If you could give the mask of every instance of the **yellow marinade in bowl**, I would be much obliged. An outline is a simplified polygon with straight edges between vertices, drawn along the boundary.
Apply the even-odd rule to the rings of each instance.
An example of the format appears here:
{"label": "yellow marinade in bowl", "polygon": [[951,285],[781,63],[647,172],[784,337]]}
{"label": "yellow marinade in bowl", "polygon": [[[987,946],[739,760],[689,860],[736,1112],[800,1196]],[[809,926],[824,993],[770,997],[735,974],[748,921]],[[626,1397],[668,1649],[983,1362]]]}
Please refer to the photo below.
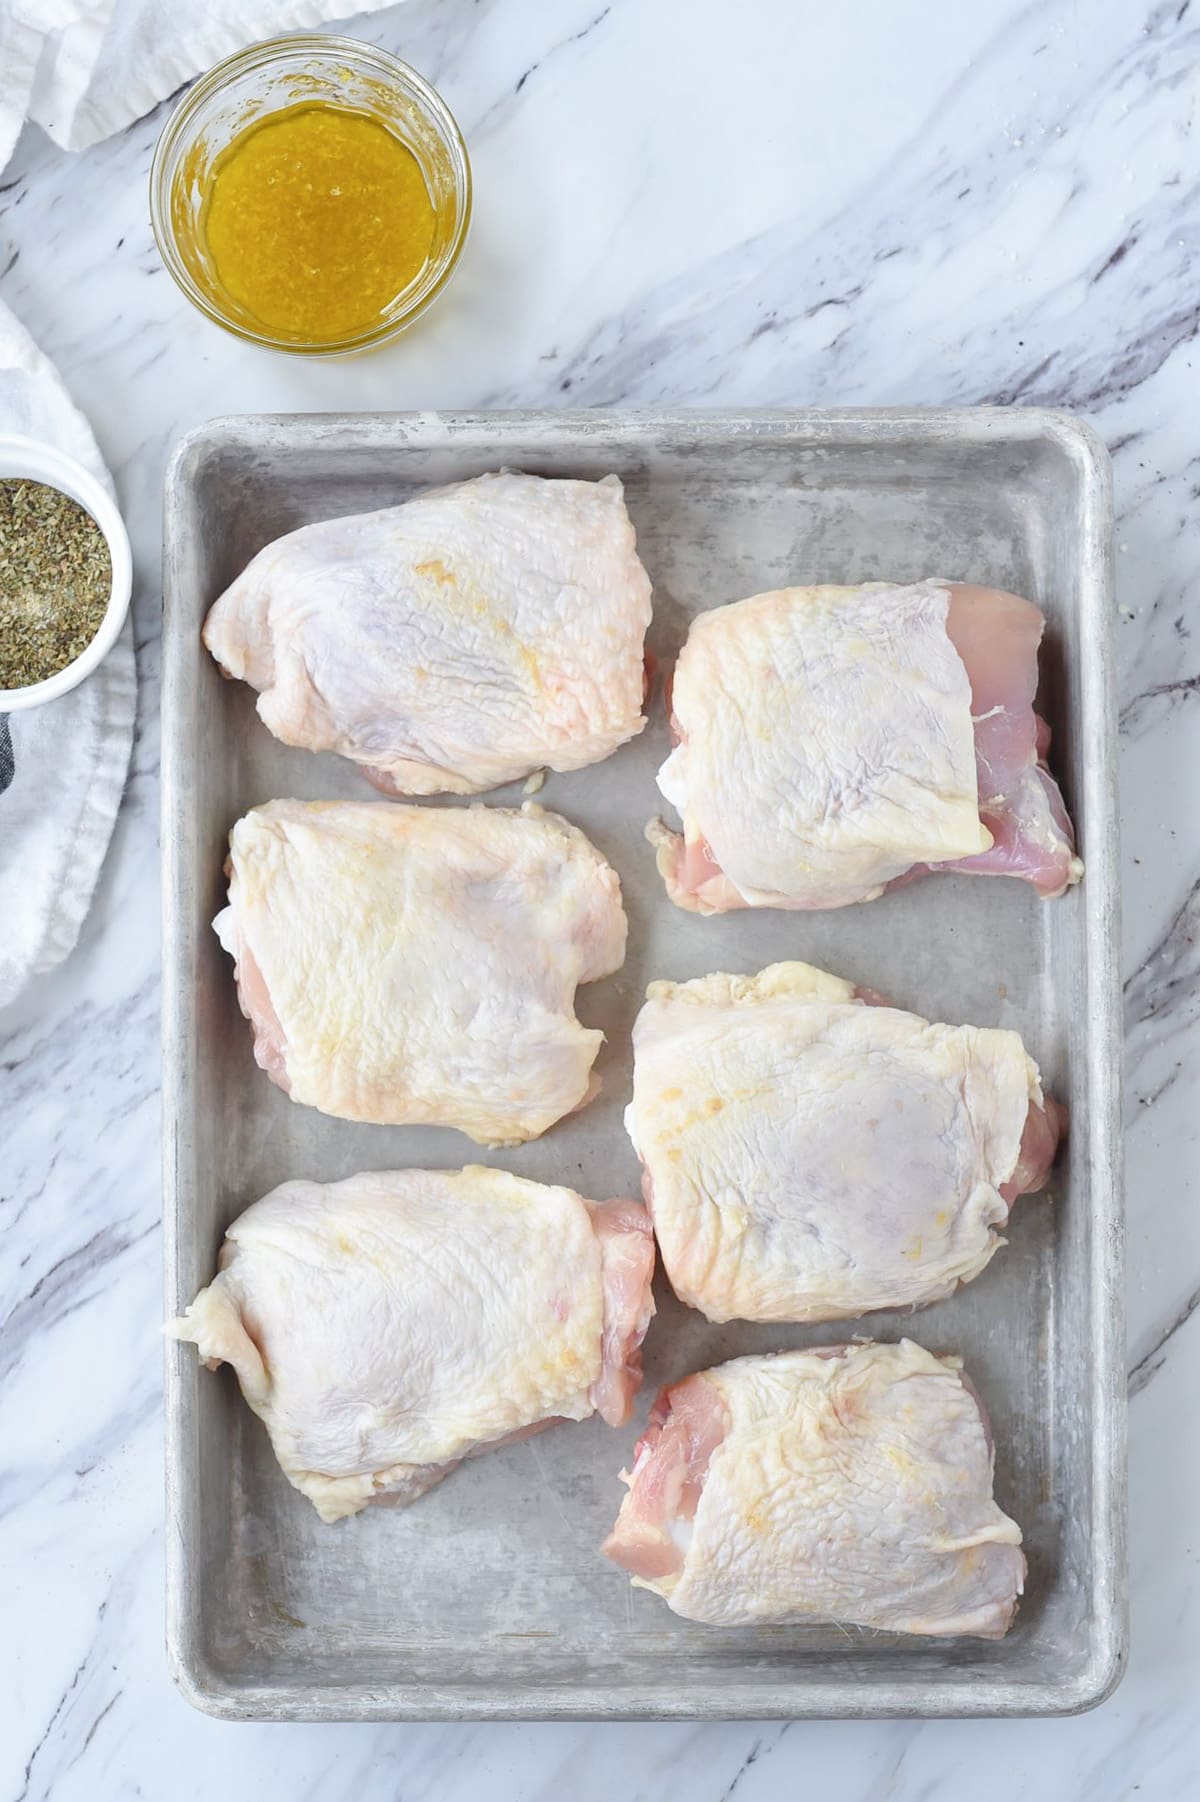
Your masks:
{"label": "yellow marinade in bowl", "polygon": [[427,307],[447,282],[465,243],[471,208],[471,179],[465,144],[442,100],[415,71],[373,46],[338,37],[305,35],[261,43],[217,66],[190,91],[161,134],[151,174],[151,214],[162,259],[184,292],[207,316],[243,338],[286,351],[329,355],[365,349],[394,336]]}

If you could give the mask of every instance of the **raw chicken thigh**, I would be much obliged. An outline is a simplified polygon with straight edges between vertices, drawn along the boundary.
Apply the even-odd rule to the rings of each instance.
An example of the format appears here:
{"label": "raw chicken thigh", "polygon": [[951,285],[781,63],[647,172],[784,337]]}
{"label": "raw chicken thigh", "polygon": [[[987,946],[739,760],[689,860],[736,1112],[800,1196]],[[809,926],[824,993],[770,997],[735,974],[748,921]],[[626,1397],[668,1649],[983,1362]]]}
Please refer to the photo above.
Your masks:
{"label": "raw chicken thigh", "polygon": [[1026,1573],[1019,1528],[993,1501],[993,1453],[987,1417],[957,1358],[937,1358],[908,1340],[895,1345],[864,1343],[740,1359],[690,1377],[660,1394],[635,1457],[628,1493],[604,1552],[686,1619],[725,1625],[821,1620],[915,1634],[1001,1637],[1010,1626]]}
{"label": "raw chicken thigh", "polygon": [[235,963],[241,1005],[254,1026],[256,1060],[293,1099],[340,1118],[385,1124],[428,1123],[455,1126],[483,1144],[517,1143],[537,1136],[594,1093],[590,1071],[604,1035],[579,1024],[573,1007],[576,985],[610,974],[623,963],[627,930],[618,877],[581,832],[556,815],[538,809],[432,808],[392,804],[277,800],[249,812],[230,833],[229,904],[213,924]]}
{"label": "raw chicken thigh", "polygon": [[619,481],[552,480],[504,471],[422,494],[398,507],[306,526],[267,546],[210,609],[204,642],[225,671],[259,689],[258,714],[286,744],[352,758],[390,792],[404,794],[473,793],[519,778],[543,766],[566,772],[599,761],[643,729],[643,638],[650,619],[650,591]]}
{"label": "raw chicken thigh", "polygon": [[1033,708],[1043,616],[1031,602],[994,589],[927,581],[915,585],[793,588],[767,593],[702,614],[694,621],[674,671],[671,704],[676,747],[659,772],[659,788],[683,815],[683,836],[656,821],[649,831],[670,896],[679,906],[706,914],[744,907],[831,908],[878,897],[888,885],[926,868],[1023,877],[1046,898],[1060,894],[1083,874],[1061,795],[1045,764],[1050,732]]}
{"label": "raw chicken thigh", "polygon": [[652,1314],[653,1240],[644,1210],[631,1200],[589,1204],[571,1189],[545,1186],[484,1167],[448,1171],[411,1170],[358,1175],[334,1184],[288,1181],[248,1209],[227,1232],[217,1277],[167,1329],[174,1338],[194,1343],[208,1367],[231,1363],[248,1404],[262,1418],[284,1474],[328,1522],[354,1513],[376,1498],[410,1502],[441,1480],[462,1459],[561,1419],[582,1420],[597,1410],[610,1425],[624,1425],[641,1378],[640,1344]]}
{"label": "raw chicken thigh", "polygon": [[915,1014],[861,1000],[850,983],[801,963],[780,963],[751,978],[718,974],[680,984],[654,983],[634,1028],[634,1094],[625,1122],[644,1167],[644,1189],[667,1273],[679,1298],[714,1320],[823,1321],[933,1302],[977,1276],[1004,1242],[999,1232],[1017,1195],[1045,1186],[1061,1130],[1062,1111],[1043,1095],[1038,1072],[1016,1032],[929,1023]]}

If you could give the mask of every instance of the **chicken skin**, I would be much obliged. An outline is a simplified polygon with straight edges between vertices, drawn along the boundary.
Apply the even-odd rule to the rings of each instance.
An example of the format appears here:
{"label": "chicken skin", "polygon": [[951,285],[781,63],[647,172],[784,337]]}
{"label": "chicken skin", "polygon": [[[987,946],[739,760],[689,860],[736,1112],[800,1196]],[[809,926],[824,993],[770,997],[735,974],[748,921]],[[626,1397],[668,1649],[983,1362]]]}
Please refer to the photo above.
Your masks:
{"label": "chicken skin", "polygon": [[575,986],[614,972],[625,958],[626,924],[617,876],[578,828],[532,805],[513,810],[277,800],[249,812],[230,833],[229,904],[213,925],[234,962],[242,1008],[253,1024],[256,1061],[293,1099],[339,1118],[385,1124],[418,1123],[451,1125],[483,1144],[517,1143],[537,1136],[593,1094],[591,1069],[604,1035],[581,1025],[574,1014]]}
{"label": "chicken skin", "polygon": [[375,1499],[411,1502],[447,1475],[461,1460],[560,1420],[582,1420],[597,1410],[610,1425],[624,1425],[641,1378],[640,1345],[652,1314],[653,1241],[645,1211],[634,1201],[587,1202],[569,1188],[545,1186],[484,1167],[445,1171],[410,1170],[358,1175],[334,1184],[288,1181],[246,1210],[227,1232],[216,1277],[167,1329],[173,1338],[194,1344],[208,1367],[231,1364],[246,1400],[264,1422],[283,1473],[328,1522],[353,1514]]}
{"label": "chicken skin", "polygon": [[936,1301],[978,1276],[1004,1242],[999,1232],[1017,1195],[1045,1186],[1064,1118],[1015,1032],[929,1023],[917,1015],[862,999],[850,983],[801,963],[780,963],[751,978],[719,974],[680,984],[654,983],[634,1028],[634,1093],[625,1122],[644,1169],[644,1189],[667,1273],[679,1298],[715,1321],[821,1322]]}
{"label": "chicken skin", "polygon": [[259,716],[282,742],[316,751],[332,750],[357,763],[386,791],[397,794],[475,793],[523,777],[544,766],[566,772],[600,761],[643,729],[643,640],[650,618],[650,590],[619,480],[554,480],[503,471],[424,493],[396,508],[304,526],[267,546],[214,604],[204,627],[204,641],[225,672],[257,688]]}
{"label": "chicken skin", "polygon": [[1011,1623],[1026,1575],[1020,1529],[993,1500],[993,1447],[983,1407],[955,1357],[938,1358],[905,1339],[898,1344],[861,1343],[739,1359],[687,1378],[660,1394],[626,1480],[629,1489],[604,1553],[686,1619],[725,1626],[823,1620],[913,1634],[1001,1638]]}
{"label": "chicken skin", "polygon": [[683,817],[682,835],[656,821],[648,830],[669,895],[681,907],[706,914],[744,907],[825,909],[876,898],[890,885],[927,869],[1019,876],[1048,898],[1060,894],[1083,874],[1062,796],[1045,763],[1050,731],[1033,709],[1044,616],[1030,602],[998,590],[926,580],[915,585],[794,588],[767,593],[702,614],[694,621],[674,671],[670,704],[677,745],[659,772],[659,788]]}

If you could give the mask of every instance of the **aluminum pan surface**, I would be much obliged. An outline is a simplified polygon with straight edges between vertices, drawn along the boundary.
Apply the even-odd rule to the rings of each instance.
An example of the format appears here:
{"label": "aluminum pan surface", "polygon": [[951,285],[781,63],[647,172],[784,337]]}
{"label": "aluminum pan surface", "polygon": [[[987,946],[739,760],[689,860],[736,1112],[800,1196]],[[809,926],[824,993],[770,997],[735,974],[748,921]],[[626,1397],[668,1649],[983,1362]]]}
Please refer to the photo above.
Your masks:
{"label": "aluminum pan surface", "polygon": [[983,409],[948,413],[391,415],[215,420],[179,446],[168,474],[164,648],[164,1001],[166,1301],[173,1313],[210,1277],[224,1227],[247,1203],[290,1175],[332,1179],[362,1168],[467,1163],[484,1155],[455,1132],[342,1124],[290,1103],[255,1067],[227,961],[212,933],[228,827],[248,806],[273,796],[369,796],[351,765],[280,746],[257,721],[249,688],[223,681],[198,640],[205,608],[261,544],[306,521],[393,503],[421,487],[507,465],[550,475],[621,474],[656,597],[651,647],[669,661],[695,611],[784,583],[947,576],[1002,585],[1034,597],[1049,616],[1041,698],[1089,873],[1080,888],[1049,906],[1017,882],[943,876],[834,914],[685,916],[665,901],[641,828],[661,806],[653,778],[667,745],[660,697],[645,735],[601,766],[548,780],[538,799],[579,823],[620,870],[631,923],[630,956],[620,975],[580,991],[580,1017],[607,1030],[601,1099],[535,1143],[489,1160],[597,1197],[636,1190],[638,1170],[620,1120],[629,1089],[628,1031],[646,983],[801,956],[934,1017],[1016,1027],[1072,1113],[1072,1137],[1050,1195],[1017,1204],[1006,1250],[960,1295],[914,1316],[875,1315],[862,1330],[961,1352],[990,1405],[997,1446],[997,1498],[1024,1526],[1031,1576],[1015,1629],[1000,1644],[920,1640],[816,1626],[724,1630],[684,1623],[596,1554],[623,1493],[616,1480],[659,1383],[744,1351],[818,1343],[856,1328],[711,1326],[660,1290],[637,1417],[622,1433],[592,1420],[486,1456],[408,1510],[378,1507],[331,1529],[285,1481],[229,1373],[202,1373],[191,1347],[167,1347],[168,1641],[173,1672],[192,1701],[221,1716],[258,1718],[745,1717],[1056,1713],[1090,1706],[1117,1681],[1124,1657],[1124,1434],[1109,477],[1106,455],[1089,430],[1060,414]]}

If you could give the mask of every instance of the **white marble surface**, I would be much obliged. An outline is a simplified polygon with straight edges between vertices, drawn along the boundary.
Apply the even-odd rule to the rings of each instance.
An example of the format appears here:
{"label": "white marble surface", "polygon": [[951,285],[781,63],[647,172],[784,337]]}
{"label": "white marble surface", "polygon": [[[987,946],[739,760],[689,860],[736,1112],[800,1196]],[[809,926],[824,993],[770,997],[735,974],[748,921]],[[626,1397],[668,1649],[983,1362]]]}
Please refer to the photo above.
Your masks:
{"label": "white marble surface", "polygon": [[[1200,1408],[1200,1212],[1196,1195],[1200,988],[1196,769],[1200,767],[1198,333],[1200,322],[1200,13],[1186,0],[849,1],[829,8],[783,0],[475,0],[411,0],[362,30],[415,62],[442,88],[469,136],[478,176],[477,227],[461,278],[424,327],[393,349],[351,365],[306,365],[245,349],[192,315],[157,264],[145,213],[146,172],[161,114],[76,160],[27,135],[0,185],[0,293],[59,362],[111,459],[136,546],[141,718],[130,788],[94,911],[76,955],[0,1018],[0,1796],[15,1798],[405,1798],[663,1797],[770,1802],[797,1792],[866,1798],[1178,1799],[1200,1794]],[[831,404],[1046,402],[1086,412],[1114,449],[1117,481],[1127,966],[1133,1655],[1126,1683],[1097,1714],[1062,1722],[594,1727],[235,1727],[195,1715],[170,1687],[162,1658],[156,844],[159,492],[165,452],[176,435],[215,411],[560,403]]]}

